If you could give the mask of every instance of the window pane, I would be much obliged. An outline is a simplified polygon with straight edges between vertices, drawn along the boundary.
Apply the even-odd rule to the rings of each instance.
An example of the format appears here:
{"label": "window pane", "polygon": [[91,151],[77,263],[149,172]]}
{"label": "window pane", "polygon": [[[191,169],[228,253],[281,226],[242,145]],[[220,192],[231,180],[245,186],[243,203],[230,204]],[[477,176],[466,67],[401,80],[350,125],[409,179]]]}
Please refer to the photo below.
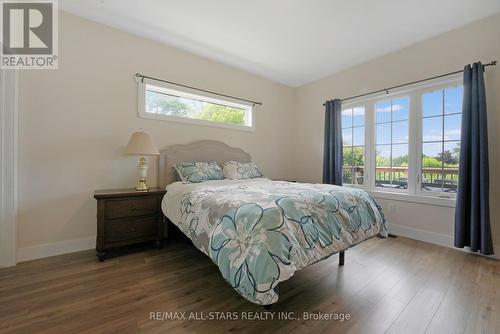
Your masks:
{"label": "window pane", "polygon": [[364,140],[365,128],[363,127],[355,127],[357,128],[353,128],[353,145],[356,146],[363,146],[364,144]]}
{"label": "window pane", "polygon": [[381,187],[390,186],[391,182],[391,168],[390,170],[391,162],[391,145],[377,145],[376,148],[376,186]]}
{"label": "window pane", "polygon": [[444,150],[442,156],[442,160],[444,165],[443,172],[443,188],[445,192],[456,192],[458,185],[458,171],[460,155],[460,141],[454,142],[446,142],[444,145]]}
{"label": "window pane", "polygon": [[344,171],[343,175],[343,179],[346,184],[363,184],[364,168],[364,147],[360,146],[356,147],[343,147],[343,166]]}
{"label": "window pane", "polygon": [[442,152],[442,145],[441,141],[436,143],[425,143],[423,144],[422,161],[422,166],[425,167],[430,167],[441,168],[442,162],[441,164],[440,156]]}
{"label": "window pane", "polygon": [[364,166],[364,147],[362,146],[356,146],[354,147],[353,148],[353,161],[352,165],[355,166],[360,167]]}
{"label": "window pane", "polygon": [[343,146],[352,146],[353,144],[353,129],[351,128],[346,128],[342,130]]}
{"label": "window pane", "polygon": [[365,111],[364,107],[355,107],[357,108],[353,108],[353,126],[364,126],[365,112]]}
{"label": "window pane", "polygon": [[425,117],[440,115],[442,115],[443,111],[442,109],[443,103],[442,99],[443,95],[442,90],[438,90],[440,91],[436,91],[423,94],[422,99],[422,116]]}
{"label": "window pane", "polygon": [[408,144],[398,144],[392,146],[392,166],[395,167],[406,167],[407,170],[408,164]]}
{"label": "window pane", "polygon": [[346,109],[342,111],[342,128],[352,127],[352,109]]}
{"label": "window pane", "polygon": [[392,143],[408,143],[408,121],[400,121],[396,122],[392,122]]}
{"label": "window pane", "polygon": [[392,188],[397,189],[408,189],[408,181],[407,168],[393,167],[392,178]]}
{"label": "window pane", "polygon": [[439,155],[439,159],[443,162],[444,167],[458,167],[459,163],[459,159],[460,145],[458,141],[454,142],[445,142],[444,144],[444,148],[443,152]]}
{"label": "window pane", "polygon": [[386,144],[390,144],[391,140],[391,123],[385,123],[383,124],[378,124],[376,127],[376,143],[377,145]]}
{"label": "window pane", "polygon": [[352,166],[353,162],[353,147],[351,146],[347,147],[343,147],[343,165],[346,166]]}
{"label": "window pane", "polygon": [[442,141],[443,139],[442,129],[443,125],[443,117],[441,116],[436,117],[424,118],[422,121],[422,133],[424,142],[437,141]]}
{"label": "window pane", "polygon": [[251,115],[247,113],[248,109],[243,106],[241,108],[205,101],[203,96],[194,96],[197,98],[192,98],[182,97],[182,92],[178,92],[181,96],[172,95],[170,90],[165,90],[161,87],[147,85],[145,93],[145,112],[153,114],[182,117],[194,119],[205,120],[224,123],[247,126],[251,126]]}
{"label": "window pane", "polygon": [[392,145],[392,183],[394,188],[407,189],[408,175],[408,147],[407,143],[402,145]]}
{"label": "window pane", "polygon": [[444,140],[448,141],[451,140],[460,140],[461,130],[461,114],[455,114],[453,115],[446,115],[444,118]]}
{"label": "window pane", "polygon": [[445,166],[454,167],[458,167],[459,162],[460,158],[460,141],[454,141],[450,142],[444,142],[443,162]]}
{"label": "window pane", "polygon": [[344,145],[343,150],[343,183],[347,184],[351,184],[352,182],[352,172],[353,152],[353,147],[345,147]]}
{"label": "window pane", "polygon": [[376,123],[389,122],[391,121],[391,101],[389,100],[387,101],[383,101],[376,103],[375,107],[376,113]]}
{"label": "window pane", "polygon": [[441,142],[437,143],[423,143],[422,162],[422,190],[431,191],[442,191],[442,163],[441,159],[442,151],[442,143]]}
{"label": "window pane", "polygon": [[376,169],[375,186],[392,188],[407,189],[408,181],[408,152],[409,132],[409,96],[380,102],[375,104],[377,121],[376,130]]}
{"label": "window pane", "polygon": [[353,172],[352,176],[353,180],[353,184],[364,184],[364,147],[360,146],[357,147],[353,147],[353,165]]}
{"label": "window pane", "polygon": [[403,98],[395,99],[392,102],[392,121],[407,120],[409,119],[409,100],[408,96]]}
{"label": "window pane", "polygon": [[423,117],[422,124],[423,139],[422,150],[422,160],[421,185],[422,191],[447,192],[456,192],[458,184],[459,144],[461,129],[461,110],[463,94],[463,90],[462,86],[457,86],[431,92],[424,94],[422,98]]}
{"label": "window pane", "polygon": [[350,166],[344,166],[343,171],[343,184],[352,184],[352,179],[353,181],[352,174],[352,167]]}
{"label": "window pane", "polygon": [[391,163],[391,145],[377,145],[376,152],[376,166],[385,167],[390,167]]}
{"label": "window pane", "polygon": [[342,116],[343,128],[342,132],[344,149],[343,150],[343,182],[346,184],[364,184],[364,156],[365,134],[365,119],[365,110],[364,106],[363,106],[342,110]]}
{"label": "window pane", "polygon": [[457,113],[461,113],[462,109],[463,93],[463,88],[464,87],[461,86],[457,87],[453,87],[445,89],[444,93],[445,103],[444,108],[445,106],[444,113],[446,114]]}
{"label": "window pane", "polygon": [[157,114],[178,116],[185,117],[190,113],[191,113],[190,106],[184,99],[175,96],[159,93],[154,91],[146,90],[146,112],[151,113]]}

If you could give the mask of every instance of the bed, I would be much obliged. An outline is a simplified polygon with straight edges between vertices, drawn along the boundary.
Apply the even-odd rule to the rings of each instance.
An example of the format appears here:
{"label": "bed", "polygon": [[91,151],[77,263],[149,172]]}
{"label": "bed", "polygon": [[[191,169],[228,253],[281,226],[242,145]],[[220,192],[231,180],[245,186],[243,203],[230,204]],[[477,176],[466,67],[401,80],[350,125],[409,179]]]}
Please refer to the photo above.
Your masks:
{"label": "bed", "polygon": [[166,217],[184,233],[198,249],[208,256],[218,267],[224,279],[243,297],[255,304],[268,305],[278,302],[278,284],[290,278],[297,271],[345,250],[374,236],[388,236],[383,211],[368,193],[360,189],[330,185],[272,181],[264,177],[239,180],[215,180],[196,183],[183,183],[178,181],[172,166],[182,161],[200,161],[215,160],[222,166],[224,162],[231,161],[250,162],[251,156],[239,148],[233,148],[216,141],[199,141],[186,145],[176,145],[161,151],[159,161],[159,181],[161,187],[166,187],[167,192],[162,202],[162,210]]}

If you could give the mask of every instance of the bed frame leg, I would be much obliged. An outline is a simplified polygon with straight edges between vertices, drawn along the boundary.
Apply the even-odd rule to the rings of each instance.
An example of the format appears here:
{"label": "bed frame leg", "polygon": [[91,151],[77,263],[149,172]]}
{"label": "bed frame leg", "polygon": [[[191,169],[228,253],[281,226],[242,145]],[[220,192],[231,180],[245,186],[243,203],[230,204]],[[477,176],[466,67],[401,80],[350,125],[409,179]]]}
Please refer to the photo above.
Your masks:
{"label": "bed frame leg", "polygon": [[339,266],[343,266],[345,262],[345,251],[341,251],[340,253],[339,251]]}

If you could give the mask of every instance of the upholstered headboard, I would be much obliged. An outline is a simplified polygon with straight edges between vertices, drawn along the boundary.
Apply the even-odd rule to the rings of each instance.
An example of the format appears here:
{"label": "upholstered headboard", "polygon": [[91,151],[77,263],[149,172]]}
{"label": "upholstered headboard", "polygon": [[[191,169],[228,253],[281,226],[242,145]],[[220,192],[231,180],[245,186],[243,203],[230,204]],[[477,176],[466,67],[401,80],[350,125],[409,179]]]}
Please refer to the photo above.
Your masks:
{"label": "upholstered headboard", "polygon": [[187,161],[200,161],[215,160],[222,166],[225,162],[230,161],[250,162],[251,158],[250,155],[239,148],[234,148],[218,141],[202,140],[183,145],[174,145],[166,148],[160,151],[159,162],[159,184],[161,188],[165,188],[169,184],[176,181],[176,177],[174,169],[171,167],[180,162]]}

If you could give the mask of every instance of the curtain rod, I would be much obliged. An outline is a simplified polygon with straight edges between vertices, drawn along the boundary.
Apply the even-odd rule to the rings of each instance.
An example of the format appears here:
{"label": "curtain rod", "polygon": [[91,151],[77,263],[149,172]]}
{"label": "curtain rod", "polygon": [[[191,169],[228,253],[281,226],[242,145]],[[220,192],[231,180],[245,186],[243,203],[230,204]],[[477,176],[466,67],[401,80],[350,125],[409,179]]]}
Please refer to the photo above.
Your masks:
{"label": "curtain rod", "polygon": [[[459,71],[455,71],[443,74],[436,76],[423,79],[407,83],[378,90],[366,93],[341,99],[340,98],[341,102],[361,97],[378,93],[385,92],[388,94],[390,90],[402,87],[435,79],[455,74],[461,73],[465,70],[457,70]],[[497,62],[498,61],[494,60],[482,66],[484,67],[497,65]],[[325,106],[325,103],[323,103],[323,106]]]}
{"label": "curtain rod", "polygon": [[195,87],[177,83],[165,80],[152,77],[140,74],[141,73],[136,73],[135,76],[143,82],[145,78],[170,84],[203,92],[216,95],[233,99],[246,102],[254,105],[262,105],[262,103],[246,99],[233,96],[219,93]]}

